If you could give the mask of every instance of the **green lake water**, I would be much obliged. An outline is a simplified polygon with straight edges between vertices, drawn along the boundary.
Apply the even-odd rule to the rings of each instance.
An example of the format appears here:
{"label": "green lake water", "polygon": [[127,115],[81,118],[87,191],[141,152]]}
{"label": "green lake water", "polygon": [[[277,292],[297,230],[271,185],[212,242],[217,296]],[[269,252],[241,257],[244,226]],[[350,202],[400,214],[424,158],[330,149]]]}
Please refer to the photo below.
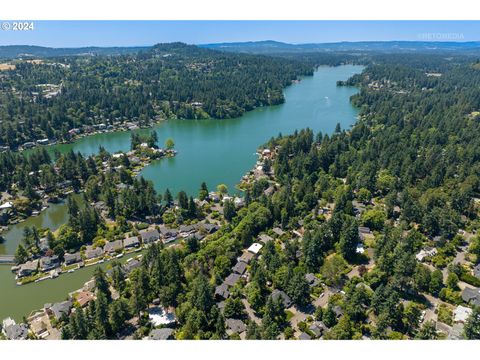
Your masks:
{"label": "green lake water", "polygon": [[[257,158],[255,154],[257,147],[280,133],[285,135],[308,126],[316,132],[332,133],[337,123],[341,124],[342,128],[347,129],[355,122],[358,112],[349,102],[350,96],[356,93],[358,89],[336,86],[337,80],[345,80],[354,74],[363,71],[361,66],[346,65],[337,67],[319,67],[312,77],[304,77],[300,83],[294,84],[285,89],[285,103],[281,105],[256,109],[239,118],[222,120],[170,120],[162,122],[154,127],[158,134],[160,147],[167,138],[173,138],[178,152],[176,157],[155,161],[142,170],[141,175],[154,182],[156,190],[163,193],[168,187],[174,195],[182,189],[193,196],[197,195],[201,182],[205,181],[210,189],[215,189],[216,185],[223,183],[227,185],[230,192],[234,192],[237,184],[245,172],[252,168]],[[18,319],[32,310],[41,307],[45,303],[64,299],[69,292],[78,288],[92,276],[93,267],[62,275],[58,278],[24,286],[16,286],[9,266],[0,265],[0,320],[8,316]],[[67,220],[65,204],[54,204],[38,216],[16,225],[3,234],[7,242],[0,244],[0,254],[13,254],[22,237],[24,227],[33,225],[55,229]],[[100,145],[110,152],[128,151],[130,147],[130,131],[98,134],[80,139],[72,144],[65,144],[49,147],[49,152],[57,149],[61,152],[72,150],[89,155],[97,152]],[[152,130],[138,130],[147,132]]]}

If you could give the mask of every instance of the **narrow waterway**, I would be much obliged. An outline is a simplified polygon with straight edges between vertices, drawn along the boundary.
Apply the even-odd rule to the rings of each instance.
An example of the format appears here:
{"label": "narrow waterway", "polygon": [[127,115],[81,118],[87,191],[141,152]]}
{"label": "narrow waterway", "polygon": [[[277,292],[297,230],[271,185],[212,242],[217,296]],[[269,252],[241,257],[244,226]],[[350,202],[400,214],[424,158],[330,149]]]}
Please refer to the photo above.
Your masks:
{"label": "narrow waterway", "polygon": [[[296,130],[308,127],[317,132],[332,133],[337,123],[341,124],[342,128],[348,128],[355,122],[358,112],[350,103],[349,98],[358,91],[354,88],[336,86],[337,80],[345,80],[354,74],[363,71],[361,66],[346,65],[337,67],[320,67],[312,77],[304,77],[300,83],[289,86],[285,91],[286,102],[281,105],[256,109],[239,118],[224,120],[170,120],[162,122],[154,127],[158,134],[160,145],[168,138],[173,138],[179,154],[174,158],[164,159],[152,163],[143,170],[141,175],[154,182],[155,188],[162,193],[168,188],[175,194],[182,189],[196,197],[201,182],[205,181],[211,190],[223,182],[233,192],[242,175],[252,167],[256,160],[255,151],[257,147],[280,133],[291,134]],[[58,278],[24,286],[16,286],[9,266],[0,265],[0,320],[7,316],[12,316],[19,320],[24,315],[48,302],[64,299],[67,293],[79,287],[92,276],[93,268],[83,269],[72,274],[63,275]],[[128,151],[130,146],[130,132],[116,132],[99,134],[83,138],[73,143],[49,147],[49,151],[58,150],[62,152],[73,150],[88,155],[96,153],[101,145],[109,152]],[[13,254],[22,237],[24,227],[33,225],[55,229],[66,220],[65,204],[54,204],[36,217],[11,227],[9,231],[3,234],[6,240],[0,247],[0,253]]]}

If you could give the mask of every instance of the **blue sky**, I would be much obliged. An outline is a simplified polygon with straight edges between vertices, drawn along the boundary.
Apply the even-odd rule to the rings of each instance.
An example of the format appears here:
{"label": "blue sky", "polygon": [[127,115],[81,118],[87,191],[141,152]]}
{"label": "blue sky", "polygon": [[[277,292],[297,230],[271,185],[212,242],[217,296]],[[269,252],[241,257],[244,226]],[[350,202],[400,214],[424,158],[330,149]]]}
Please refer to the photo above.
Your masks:
{"label": "blue sky", "polygon": [[453,38],[462,41],[480,41],[480,21],[34,21],[34,31],[11,31],[0,30],[0,45],[35,45],[57,47],[101,46],[131,46],[150,45],[161,42],[181,41],[192,44],[199,44],[219,42],[274,40],[292,43],[311,43],[349,41],[400,40],[424,40],[424,34],[447,34],[446,39],[453,39],[449,34],[453,34]]}

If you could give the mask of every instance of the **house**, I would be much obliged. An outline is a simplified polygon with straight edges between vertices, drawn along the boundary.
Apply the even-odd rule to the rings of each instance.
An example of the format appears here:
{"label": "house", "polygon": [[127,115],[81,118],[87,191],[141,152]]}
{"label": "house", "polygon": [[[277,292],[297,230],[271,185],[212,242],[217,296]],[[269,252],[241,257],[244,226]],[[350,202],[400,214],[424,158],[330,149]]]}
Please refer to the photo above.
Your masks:
{"label": "house", "polygon": [[87,291],[80,291],[76,296],[76,301],[82,308],[86,306],[92,301],[95,299],[95,296],[93,292]]}
{"label": "house", "polygon": [[210,192],[208,198],[209,196],[209,199],[216,203],[217,203],[221,200],[220,199],[219,195],[214,192]]}
{"label": "house", "polygon": [[238,274],[243,275],[245,273],[247,266],[246,262],[238,261],[234,267],[232,268],[233,272]]}
{"label": "house", "polygon": [[28,261],[20,266],[19,270],[18,270],[17,274],[19,277],[28,276],[37,271],[38,269],[39,261],[38,259],[36,260]]}
{"label": "house", "polygon": [[230,286],[233,286],[240,280],[241,276],[239,274],[233,273],[232,272],[224,281],[224,283]]}
{"label": "house", "polygon": [[298,340],[311,340],[311,336],[304,332],[303,332],[299,335]]}
{"label": "house", "polygon": [[418,253],[415,256],[418,261],[423,262],[425,258],[430,257],[431,257],[437,254],[437,249],[432,247],[425,247],[427,248],[423,249]]}
{"label": "house", "polygon": [[196,230],[195,226],[191,225],[181,225],[179,228],[180,235],[184,238],[185,238],[194,233]]}
{"label": "house", "polygon": [[472,309],[460,305],[455,309],[454,314],[454,322],[459,323],[465,323],[472,313]]}
{"label": "house", "polygon": [[168,340],[173,339],[173,329],[169,328],[162,328],[160,329],[153,329],[149,335],[148,339],[151,340]]}
{"label": "house", "polygon": [[129,259],[123,266],[124,269],[127,274],[128,274],[134,270],[135,269],[139,268],[141,265],[141,264],[140,260],[136,259]]}
{"label": "house", "polygon": [[3,328],[3,332],[8,339],[11,340],[23,340],[27,339],[28,335],[28,326],[25,324],[15,324],[15,323]]}
{"label": "house", "polygon": [[163,227],[164,228],[160,228],[160,232],[165,243],[172,242],[170,241],[175,241],[178,235],[178,231],[174,229],[171,229]]}
{"label": "house", "polygon": [[244,206],[245,205],[245,201],[244,198],[236,197],[235,196],[234,203],[234,204],[236,208],[240,208]]}
{"label": "house", "polygon": [[270,196],[274,193],[275,189],[273,186],[270,186],[265,190],[264,191],[265,196]]}
{"label": "house", "polygon": [[358,229],[359,236],[363,239],[364,236],[367,235],[371,235],[373,234],[370,228],[369,227],[359,226]]}
{"label": "house", "polygon": [[457,323],[453,325],[447,337],[448,340],[459,340],[463,339],[463,335],[464,325],[463,323]]}
{"label": "house", "polygon": [[105,253],[113,253],[122,250],[123,246],[123,241],[121,240],[117,240],[115,241],[109,242],[105,244],[104,248],[103,248]]}
{"label": "house", "polygon": [[222,284],[216,287],[215,290],[215,297],[220,298],[226,299],[228,298],[230,294],[228,290],[228,286],[226,283],[222,283]]}
{"label": "house", "polygon": [[280,290],[276,289],[275,289],[270,296],[275,301],[281,300],[285,308],[288,308],[292,306],[294,304],[293,303],[290,297],[284,292]]}
{"label": "house", "polygon": [[477,264],[473,269],[473,275],[476,277],[480,279],[480,264]]}
{"label": "house", "polygon": [[72,301],[69,300],[61,302],[52,305],[50,304],[46,304],[45,307],[46,312],[51,316],[55,316],[53,317],[58,321],[64,314],[68,316],[72,307]]}
{"label": "house", "polygon": [[318,338],[322,336],[324,332],[326,332],[328,329],[324,323],[320,321],[315,321],[310,325],[309,330]]}
{"label": "house", "polygon": [[279,236],[281,236],[285,233],[281,228],[277,227],[276,227],[272,229],[273,232]]}
{"label": "house", "polygon": [[253,259],[254,255],[253,253],[246,251],[244,251],[242,255],[238,258],[238,261],[245,262],[243,263],[249,264],[252,259]]}
{"label": "house", "polygon": [[153,306],[155,307],[151,307],[148,311],[148,316],[151,323],[155,326],[166,325],[170,325],[175,323],[176,322],[176,318],[174,312],[168,311],[162,307],[160,306]]}
{"label": "house", "polygon": [[140,234],[143,244],[147,244],[155,242],[159,240],[160,238],[160,233],[157,231],[159,230],[153,229],[155,230],[142,231]]}
{"label": "house", "polygon": [[54,256],[46,257],[42,257],[40,260],[40,267],[42,271],[48,271],[57,267],[60,265],[59,257],[56,255],[52,255]]}
{"label": "house", "polygon": [[320,282],[318,278],[312,273],[309,273],[305,275],[306,282],[307,281],[311,287],[317,286]]}
{"label": "house", "polygon": [[262,234],[258,236],[259,241],[263,243],[264,244],[268,243],[269,241],[273,241],[274,239],[268,235],[264,234]]}
{"label": "house", "polygon": [[219,230],[219,226],[218,226],[214,224],[203,224],[203,228],[208,234],[212,234]]}
{"label": "house", "polygon": [[480,288],[470,288],[466,287],[462,292],[461,294],[462,298],[465,302],[475,306],[480,306]]}
{"label": "house", "polygon": [[67,253],[64,256],[65,265],[69,265],[77,263],[81,261],[81,256],[79,252],[71,254]]}
{"label": "house", "polygon": [[356,253],[359,254],[363,254],[365,251],[364,247],[362,243],[358,243],[356,246]]}
{"label": "house", "polygon": [[240,334],[246,331],[246,326],[243,321],[238,319],[229,318],[225,320],[226,329],[226,333],[231,336],[233,333]]}
{"label": "house", "polygon": [[257,243],[253,243],[247,250],[249,252],[256,255],[260,251],[263,246],[261,244]]}
{"label": "house", "polygon": [[99,257],[103,255],[104,254],[104,250],[100,247],[94,248],[91,246],[85,250],[85,256],[87,260]]}
{"label": "house", "polygon": [[131,248],[138,247],[140,246],[140,242],[137,237],[133,236],[135,237],[131,237],[124,239],[123,244],[125,248]]}
{"label": "house", "polygon": [[338,306],[334,306],[332,309],[335,314],[337,318],[340,318],[344,313],[341,307],[337,305]]}

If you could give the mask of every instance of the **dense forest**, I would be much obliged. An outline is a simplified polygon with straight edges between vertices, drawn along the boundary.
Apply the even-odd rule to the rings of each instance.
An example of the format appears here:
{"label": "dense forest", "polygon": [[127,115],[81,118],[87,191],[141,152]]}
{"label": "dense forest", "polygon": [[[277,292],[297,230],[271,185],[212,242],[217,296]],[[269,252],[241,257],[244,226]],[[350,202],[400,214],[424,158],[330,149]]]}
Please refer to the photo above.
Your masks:
{"label": "dense forest", "polygon": [[213,117],[218,118],[236,117],[258,106],[278,104],[284,101],[282,89],[300,76],[312,74],[313,68],[311,63],[276,57],[226,53],[178,43],[156,45],[151,49],[133,55],[111,56],[82,56],[58,58],[38,61],[14,61],[15,68],[0,72],[0,146],[8,146],[13,149],[26,142],[47,138],[51,140],[69,140],[69,131],[86,125],[119,123],[127,120],[144,126],[155,120],[175,117],[188,119]]}

